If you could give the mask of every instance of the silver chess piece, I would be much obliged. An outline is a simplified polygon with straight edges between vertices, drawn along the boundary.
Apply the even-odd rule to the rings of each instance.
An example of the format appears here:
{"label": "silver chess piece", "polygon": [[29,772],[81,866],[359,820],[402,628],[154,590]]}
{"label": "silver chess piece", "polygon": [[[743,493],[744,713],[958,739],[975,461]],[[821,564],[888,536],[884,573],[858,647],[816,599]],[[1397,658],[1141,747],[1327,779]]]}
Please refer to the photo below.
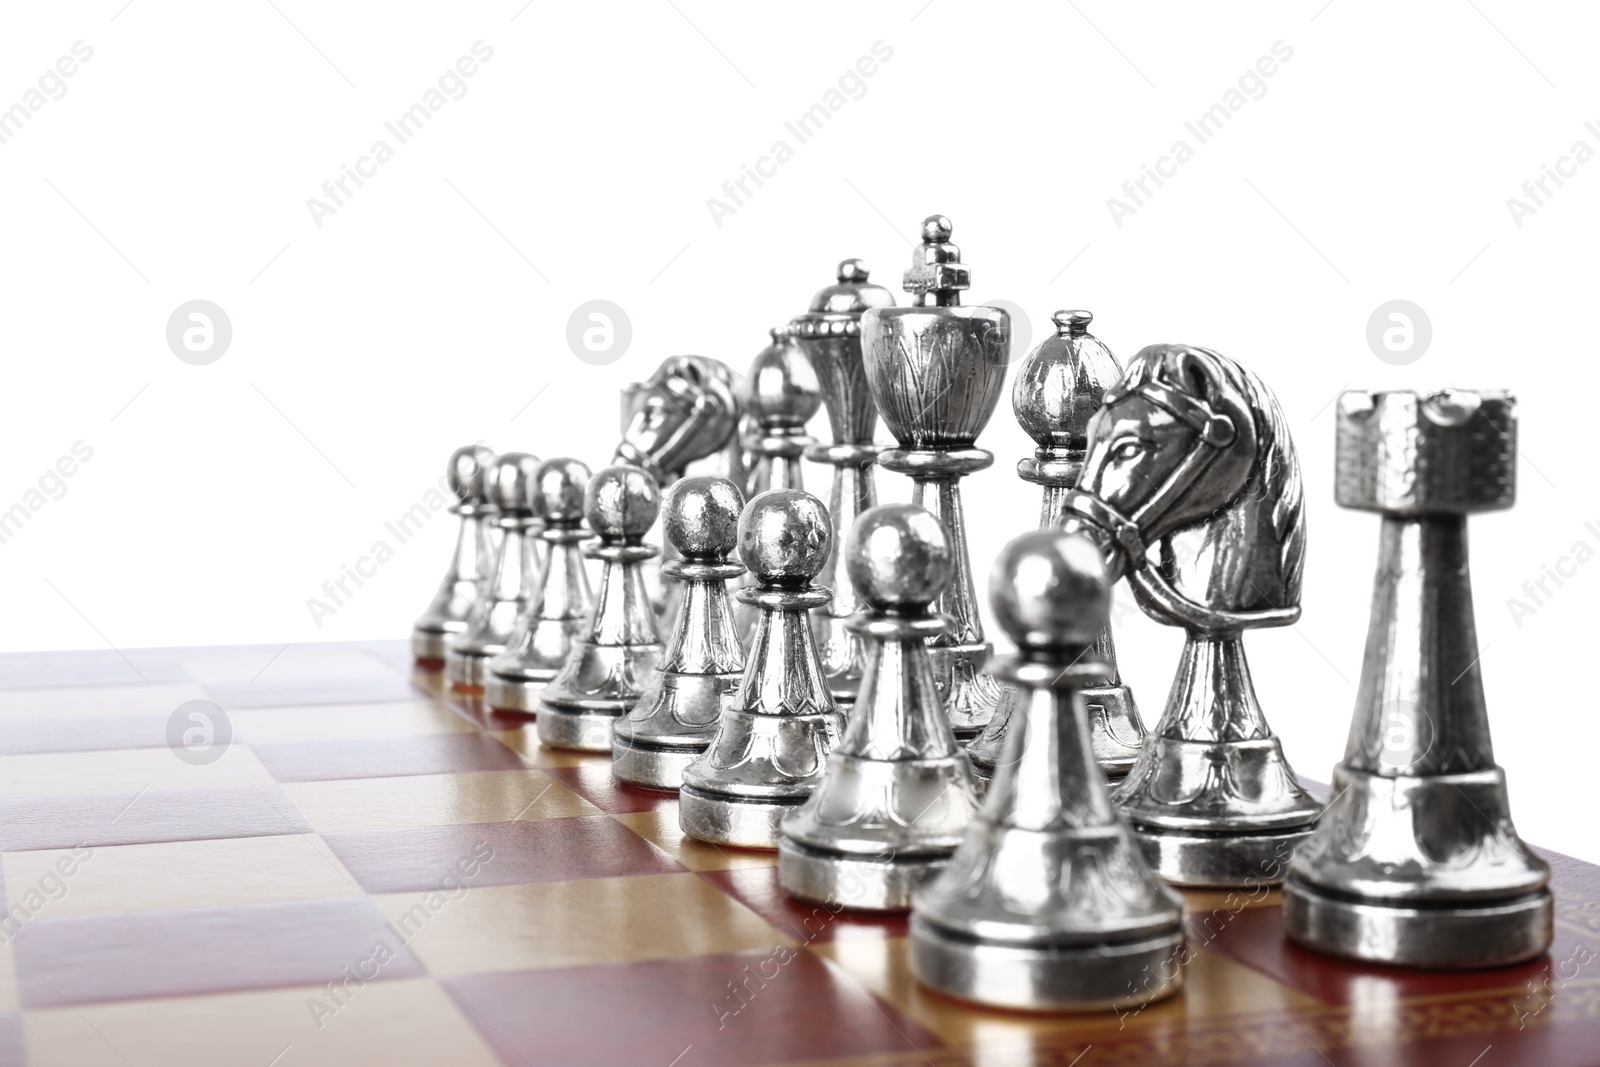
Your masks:
{"label": "silver chess piece", "polygon": [[573,645],[587,625],[593,597],[581,549],[582,542],[593,537],[584,524],[585,493],[590,476],[589,467],[576,459],[545,460],[534,471],[532,490],[535,512],[545,525],[538,535],[548,549],[534,589],[507,642],[506,650],[491,659],[484,703],[495,709],[535,712],[540,691],[559,673]]}
{"label": "silver chess piece", "polygon": [[960,250],[950,242],[951,224],[936,214],[923,221],[922,242],[913,252],[912,266],[904,275],[904,289],[914,297],[912,306],[872,308],[863,313],[861,324],[863,351],[870,389],[883,419],[900,446],[879,455],[880,466],[913,478],[913,501],[938,515],[950,538],[953,574],[935,607],[952,625],[933,641],[934,659],[952,728],[963,741],[975,736],[988,724],[1002,696],[1001,688],[983,669],[992,649],[985,639],[977,606],[959,480],[992,465],[993,454],[975,447],[975,441],[991,417],[1003,390],[1010,340],[1009,314],[997,307],[960,305],[960,293],[969,287],[969,268],[960,262]]}
{"label": "silver chess piece", "polygon": [[[724,363],[702,356],[672,356],[663,361],[647,381],[626,386],[622,392],[624,432],[615,453],[614,463],[640,467],[650,474],[662,492],[689,473],[726,475],[738,485],[746,484],[738,431],[743,415],[738,398],[738,378]],[[670,580],[660,581],[659,565],[652,565],[646,572],[658,623],[669,623],[676,615],[678,587]]]}
{"label": "silver chess piece", "polygon": [[1285,420],[1274,397],[1257,377],[1217,352],[1181,345],[1156,345],[1139,351],[1090,424],[1088,453],[1076,487],[1066,495],[1063,527],[1087,533],[1103,546],[1114,578],[1126,573],[1142,609],[1159,623],[1184,627],[1187,640],[1162,719],[1147,736],[1136,764],[1112,794],[1136,831],[1149,864],[1175,885],[1220,886],[1281,882],[1291,850],[1311,833],[1322,806],[1301,787],[1256,699],[1241,639],[1245,629],[1292,624],[1298,617],[1305,534],[1299,465]]}
{"label": "silver chess piece", "polygon": [[637,467],[615,466],[602,469],[590,479],[585,495],[585,518],[599,540],[583,547],[584,556],[602,561],[599,589],[586,629],[573,644],[560,672],[543,691],[537,712],[537,736],[543,746],[609,753],[613,723],[639,700],[643,685],[657,668],[661,647],[644,580],[643,564],[658,554],[658,549],[643,542],[659,511],[659,492],[651,476]]}
{"label": "silver chess piece", "polygon": [[1102,685],[1110,667],[1092,651],[1108,620],[1111,582],[1097,546],[1085,538],[1052,530],[1022,534],[1003,549],[990,580],[989,598],[998,623],[1017,644],[1017,655],[991,661],[991,670],[1024,694],[983,807],[943,874],[915,896],[910,929],[910,966],[919,981],[951,996],[1000,1008],[1043,1011],[1089,1011],[1140,1006],[1178,991],[1182,982],[1182,901],[1152,875],[1125,820],[1112,804],[1094,747],[1085,691]]}
{"label": "silver chess piece", "polygon": [[866,666],[843,736],[830,755],[826,774],[809,801],[783,823],[778,865],[780,883],[788,893],[809,900],[860,909],[902,911],[910,909],[912,892],[939,872],[953,854],[978,806],[968,763],[950,728],[928,644],[949,625],[929,610],[953,572],[953,553],[938,517],[917,505],[885,505],[868,510],[857,519],[847,542],[848,575],[868,608],[849,623],[866,643]]}
{"label": "silver chess piece", "polygon": [[[1109,348],[1087,331],[1093,317],[1089,311],[1058,311],[1052,316],[1058,332],[1040,343],[1020,364],[1013,384],[1012,403],[1017,422],[1039,445],[1034,455],[1017,464],[1019,478],[1043,486],[1040,529],[1054,529],[1061,520],[1066,493],[1075,486],[1087,449],[1088,424],[1101,405],[1106,388],[1121,379],[1121,369]],[[1110,780],[1125,777],[1137,757],[1146,733],[1132,693],[1120,678],[1109,619],[1093,644],[1094,654],[1108,667],[1104,683],[1086,684],[1080,689],[1089,713],[1090,731],[1096,762]],[[1003,750],[1010,721],[1021,710],[1027,697],[1021,690],[1011,688],[983,733],[969,744],[968,755],[979,783],[988,781]]]}
{"label": "silver chess piece", "polygon": [[1467,544],[1468,515],[1511,508],[1515,501],[1516,437],[1515,399],[1505,392],[1448,390],[1425,396],[1412,392],[1345,392],[1338,405],[1336,492],[1339,505],[1382,515],[1378,564],[1364,662],[1344,760],[1333,771],[1334,796],[1315,834],[1295,850],[1284,894],[1284,925],[1289,938],[1322,952],[1385,964],[1437,968],[1491,967],[1522,962],[1542,955],[1551,944],[1554,916],[1548,866],[1520,841],[1511,818],[1505,773],[1494,761],[1476,637]]}
{"label": "silver chess piece", "polygon": [[616,722],[613,732],[613,774],[621,781],[659,789],[677,790],[685,768],[705,751],[723,714],[735,708],[746,661],[726,584],[744,573],[744,566],[729,558],[737,545],[737,527],[745,501],[737,486],[725,478],[701,476],[681,479],[666,494],[663,523],[666,541],[678,554],[662,566],[664,575],[681,583],[682,591],[677,616],[659,666],[631,711]]}
{"label": "silver chess piece", "polygon": [[447,465],[447,484],[457,500],[447,509],[459,518],[456,542],[449,567],[431,603],[415,623],[412,636],[412,654],[418,666],[429,671],[444,668],[448,641],[466,630],[471,611],[482,597],[482,589],[494,565],[494,548],[489,525],[496,511],[485,495],[484,474],[494,461],[494,452],[483,445],[472,445],[454,450]]}
{"label": "silver chess piece", "polygon": [[829,518],[821,500],[801,491],[773,490],[749,501],[738,523],[739,553],[758,583],[739,592],[740,599],[761,609],[735,706],[724,710],[708,750],[684,771],[679,804],[680,824],[686,835],[716,844],[769,850],[777,847],[780,819],[805,801],[822,777],[828,755],[843,729],[843,719],[832,700],[809,626],[808,612],[827,603],[831,593],[811,584],[826,562],[831,536]]}
{"label": "silver chess piece", "polygon": [[737,444],[735,432],[741,417],[735,375],[720,361],[698,356],[674,356],[664,360],[648,380],[630,386],[623,391],[624,429],[614,462],[643,468],[663,489],[686,474],[690,464],[718,455],[732,442]]}
{"label": "silver chess piece", "polygon": [[538,458],[527,453],[513,452],[501,454],[489,468],[485,484],[487,497],[497,510],[493,522],[501,534],[493,572],[489,575],[466,629],[447,644],[445,675],[452,688],[471,691],[481,690],[487,682],[489,660],[504,651],[517,620],[528,604],[538,579],[541,564],[533,542],[543,524],[534,511],[531,491]]}
{"label": "silver chess piece", "polygon": [[789,324],[795,341],[807,355],[821,384],[833,444],[808,447],[805,458],[833,466],[829,505],[833,536],[828,563],[821,575],[821,584],[835,591],[831,604],[812,612],[812,624],[835,702],[845,706],[854,700],[864,661],[863,640],[847,628],[847,619],[865,608],[847,577],[844,555],[844,540],[858,515],[877,504],[873,470],[880,449],[873,443],[878,413],[868,385],[861,341],[861,317],[869,308],[894,306],[891,291],[869,281],[869,270],[861,259],[847,259],[838,264],[836,283],[816,293],[808,309]]}
{"label": "silver chess piece", "polygon": [[821,386],[808,357],[791,336],[787,326],[770,330],[771,343],[755,357],[743,381],[742,403],[756,430],[746,445],[754,461],[746,491],[752,497],[772,489],[804,489],[801,456],[816,440],[805,433],[807,425],[823,404]]}

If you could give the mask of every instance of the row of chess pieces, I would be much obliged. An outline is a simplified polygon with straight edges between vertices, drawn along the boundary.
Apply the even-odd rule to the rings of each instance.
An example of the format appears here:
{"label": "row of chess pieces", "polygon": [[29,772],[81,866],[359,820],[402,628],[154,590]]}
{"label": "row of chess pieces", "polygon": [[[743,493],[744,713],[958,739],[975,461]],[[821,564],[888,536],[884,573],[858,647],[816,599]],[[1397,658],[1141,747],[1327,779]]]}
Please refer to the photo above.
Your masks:
{"label": "row of chess pieces", "polygon": [[[498,709],[529,714],[543,746],[610,754],[617,780],[678,793],[683,832],[719,846],[775,850],[784,891],[831,908],[910,912],[911,969],[922,983],[972,1002],[1023,1010],[1133,1010],[1181,988],[1187,950],[1175,886],[1229,888],[1241,902],[1282,884],[1286,936],[1315,950],[1396,967],[1457,968],[1511,965],[1545,953],[1554,927],[1548,868],[1515,836],[1502,769],[1494,764],[1473,628],[1465,533],[1467,514],[1510,507],[1515,493],[1515,401],[1504,392],[1347,393],[1339,399],[1336,499],[1383,518],[1370,638],[1349,744],[1325,806],[1302,787],[1250,686],[1243,631],[1297,620],[1305,536],[1299,463],[1277,400],[1257,375],[1220,353],[1187,345],[1150,345],[1122,367],[1081,312],[1057,312],[1056,331],[1016,365],[1012,410],[1039,447],[1017,474],[1042,488],[1041,527],[1009,542],[994,564],[986,594],[1016,653],[995,658],[982,630],[960,502],[960,482],[993,462],[976,443],[1003,393],[1010,353],[1006,311],[959,303],[970,277],[943,216],[929,217],[906,275],[903,307],[853,259],[757,357],[743,379],[713,359],[674,356],[624,396],[624,424],[613,467],[464,447],[449,460],[461,530],[451,568],[412,637],[417,661]],[[1151,617],[1187,636],[1166,713],[1148,732],[1116,667],[1109,590],[1125,577]],[[876,506],[875,470],[910,476],[913,504]],[[833,466],[829,503],[800,489],[801,456]],[[820,403],[827,405],[831,444],[803,435]],[[1169,547],[1178,535],[1200,536],[1208,551],[1179,557]],[[897,445],[872,443],[880,417]],[[584,560],[602,568],[596,596]]]}

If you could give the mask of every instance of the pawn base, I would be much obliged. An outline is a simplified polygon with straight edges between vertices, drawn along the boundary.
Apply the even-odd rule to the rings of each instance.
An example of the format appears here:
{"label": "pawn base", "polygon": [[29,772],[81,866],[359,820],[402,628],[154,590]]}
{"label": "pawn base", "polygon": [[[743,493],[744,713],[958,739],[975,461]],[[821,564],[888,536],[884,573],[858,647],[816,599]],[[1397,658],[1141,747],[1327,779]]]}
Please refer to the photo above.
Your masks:
{"label": "pawn base", "polygon": [[1159,877],[1170,884],[1189,887],[1223,887],[1277,885],[1284,881],[1294,847],[1311,836],[1316,824],[1256,833],[1188,833],[1134,823],[1134,834],[1146,862]]}
{"label": "pawn base", "polygon": [[547,685],[547,681],[508,677],[491,672],[485,684],[485,705],[497,710],[523,712],[531,715],[537,713],[540,695]]}
{"label": "pawn base", "polygon": [[634,785],[661,790],[678,791],[682,784],[684,770],[703,754],[710,741],[698,748],[673,748],[642,743],[614,730],[612,739],[613,775],[616,779]]}
{"label": "pawn base", "polygon": [[413,632],[411,640],[411,652],[417,666],[427,671],[438,671],[444,668],[448,648],[447,643],[450,635],[444,632],[419,630]]}
{"label": "pawn base", "polygon": [[763,799],[742,798],[716,792],[706,791],[685,784],[680,787],[679,814],[680,826],[686,835],[716,845],[771,851],[778,847],[780,823],[803,803],[807,797]]}
{"label": "pawn base", "polygon": [[895,912],[909,911],[915,891],[934,879],[949,863],[950,855],[886,858],[880,855],[857,855],[813,849],[785,837],[778,847],[779,884],[789,895],[831,907],[837,905],[856,910]]}
{"label": "pawn base", "polygon": [[1178,992],[1183,983],[1184,941],[1181,926],[1153,937],[1128,942],[1054,946],[1027,946],[958,938],[914,914],[910,923],[910,968],[919,982],[949,996],[995,1008],[1048,1012],[1137,1009]]}
{"label": "pawn base", "polygon": [[1470,969],[1506,966],[1534,959],[1546,952],[1553,938],[1553,896],[1547,889],[1506,900],[1453,905],[1407,903],[1399,904],[1329,894],[1295,877],[1285,886],[1283,916],[1286,935],[1307,948],[1351,959],[1390,965],[1436,969]]}
{"label": "pawn base", "polygon": [[488,662],[491,656],[468,654],[452,648],[447,650],[445,658],[445,676],[450,688],[469,691],[482,691],[489,677]]}
{"label": "pawn base", "polygon": [[623,714],[625,709],[601,710],[590,708],[573,708],[540,701],[536,711],[536,731],[539,742],[547,747],[580,751],[606,753],[612,751],[612,733],[615,722]]}

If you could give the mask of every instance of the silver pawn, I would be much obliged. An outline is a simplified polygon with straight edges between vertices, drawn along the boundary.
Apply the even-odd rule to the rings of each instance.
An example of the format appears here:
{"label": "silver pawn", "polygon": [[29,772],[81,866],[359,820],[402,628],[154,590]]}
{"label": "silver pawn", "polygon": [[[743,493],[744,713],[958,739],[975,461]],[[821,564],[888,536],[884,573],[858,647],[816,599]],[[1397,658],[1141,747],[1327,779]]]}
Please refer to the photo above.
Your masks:
{"label": "silver pawn", "polygon": [[1338,404],[1337,503],[1382,515],[1380,550],[1363,668],[1344,760],[1333,769],[1332,799],[1316,832],[1293,852],[1284,897],[1284,923],[1287,936],[1313,949],[1381,964],[1436,968],[1497,967],[1534,959],[1548,950],[1554,929],[1549,866],[1522,843],[1512,823],[1505,774],[1494,760],[1477,643],[1467,546],[1467,519],[1470,514],[1511,508],[1515,500],[1516,438],[1515,399],[1503,391],[1446,391],[1434,394],[1346,392]]}
{"label": "silver pawn", "polygon": [[[1042,342],[1019,365],[1012,389],[1013,410],[1018,423],[1039,445],[1034,456],[1018,461],[1018,477],[1043,486],[1040,529],[1054,529],[1062,518],[1066,492],[1074,487],[1087,450],[1087,426],[1101,404],[1106,388],[1121,379],[1121,370],[1109,348],[1087,331],[1093,317],[1089,311],[1056,311],[1052,317],[1058,332]],[[1146,733],[1130,688],[1122,683],[1118,668],[1109,620],[1094,642],[1094,653],[1109,667],[1106,683],[1086,685],[1081,691],[1089,710],[1091,738],[1097,763],[1110,780],[1124,777],[1136,760]],[[968,746],[968,755],[981,786],[991,777],[1004,745],[1010,720],[1023,706],[1027,695],[1012,688],[981,735]]]}
{"label": "silver pawn", "polygon": [[411,648],[417,665],[426,670],[441,670],[445,664],[448,640],[466,630],[471,612],[479,600],[494,562],[494,548],[489,530],[495,510],[484,495],[484,471],[494,463],[494,452],[483,445],[472,445],[454,450],[447,465],[447,482],[457,501],[447,509],[460,519],[452,561],[431,603],[414,625]]}
{"label": "silver pawn", "polygon": [[941,519],[950,541],[954,571],[936,606],[953,624],[933,642],[934,659],[952,728],[959,739],[972,739],[987,725],[1003,695],[1000,687],[982,670],[993,648],[985,641],[970,560],[960,486],[961,478],[990,467],[994,455],[975,446],[1003,391],[1010,339],[1009,316],[1002,308],[960,305],[960,293],[969,287],[971,273],[952,242],[950,220],[935,214],[922,222],[922,243],[914,249],[911,268],[904,273],[904,289],[914,297],[913,306],[867,309],[861,323],[863,350],[870,388],[883,419],[900,446],[880,454],[879,466],[913,478],[913,502],[928,507]]}
{"label": "silver pawn", "polygon": [[582,542],[593,537],[584,524],[584,501],[591,470],[576,459],[550,459],[535,470],[532,489],[536,513],[546,525],[539,536],[548,549],[536,587],[507,642],[506,650],[490,660],[485,702],[494,709],[535,712],[539,692],[560,671],[574,643],[585,627],[594,601],[581,549]]}
{"label": "silver pawn", "polygon": [[810,583],[826,562],[832,532],[823,502],[799,490],[774,490],[753,499],[745,508],[738,526],[740,556],[756,577],[757,586],[739,591],[739,598],[762,609],[735,706],[724,711],[708,750],[684,771],[679,810],[681,828],[689,836],[716,844],[769,850],[777,847],[780,820],[805,801],[822,777],[828,755],[843,729],[843,719],[832,700],[809,626],[808,611],[827,604],[831,593]]}
{"label": "silver pawn", "polygon": [[615,724],[613,735],[613,773],[618,780],[653,788],[675,790],[681,785],[684,769],[708,747],[722,715],[736,705],[746,657],[736,629],[727,583],[744,573],[744,567],[728,558],[737,545],[737,528],[744,501],[737,485],[721,477],[693,477],[680,480],[667,492],[664,510],[664,536],[680,557],[663,563],[663,575],[682,583],[678,613],[660,665],[632,710]]}
{"label": "silver pawn", "polygon": [[660,550],[643,542],[659,512],[659,492],[651,476],[637,467],[615,466],[602,469],[590,479],[585,495],[585,519],[600,541],[583,546],[584,556],[602,561],[599,589],[586,631],[574,642],[562,669],[542,694],[537,713],[538,741],[549,747],[609,753],[614,722],[638,701],[643,684],[656,669],[661,647],[645,584],[643,564]]}
{"label": "silver pawn", "polygon": [[847,619],[865,608],[847,578],[844,556],[845,538],[858,515],[877,504],[873,470],[880,449],[873,443],[879,414],[868,385],[861,340],[861,317],[868,308],[894,306],[894,297],[885,287],[869,282],[869,269],[861,259],[846,259],[838,265],[835,283],[816,293],[807,310],[789,324],[797,343],[807,355],[820,382],[828,416],[833,444],[808,447],[805,458],[834,467],[829,503],[833,537],[828,564],[822,573],[822,584],[835,591],[832,603],[812,613],[812,624],[835,701],[845,706],[854,700],[864,661],[864,646],[860,637],[847,630]]}
{"label": "silver pawn", "polygon": [[489,660],[504,651],[517,620],[529,602],[537,582],[540,566],[533,538],[543,526],[533,510],[531,487],[539,459],[528,453],[512,452],[503,454],[487,469],[486,494],[498,512],[492,522],[502,533],[494,567],[466,629],[447,644],[446,677],[453,689],[480,691],[487,681]]}
{"label": "silver pawn", "polygon": [[770,330],[771,343],[755,357],[743,382],[742,404],[755,425],[748,449],[755,460],[746,492],[752,497],[772,489],[804,489],[801,456],[816,440],[805,433],[806,425],[822,406],[822,389],[809,359],[784,326]]}
{"label": "silver pawn", "polygon": [[908,910],[913,891],[934,877],[953,854],[978,806],[969,766],[953,735],[938,688],[928,642],[945,630],[948,623],[928,610],[953,573],[952,553],[943,526],[935,515],[916,505],[882,505],[859,516],[847,541],[847,564],[851,580],[868,607],[849,624],[866,642],[866,666],[843,738],[832,752],[825,777],[809,801],[783,824],[779,855],[779,882],[788,893],[809,900],[868,910]]}
{"label": "silver pawn", "polygon": [[1095,755],[1082,693],[1101,684],[1110,666],[1091,651],[1109,616],[1111,581],[1097,546],[1085,537],[1051,531],[1025,533],[1004,547],[992,574],[988,596],[998,624],[1016,641],[1018,655],[991,660],[990,669],[1025,697],[1006,739],[1007,747],[984,804],[953,859],[938,879],[916,896],[910,927],[910,966],[919,981],[949,995],[999,1008],[1044,1011],[1088,1011],[1140,1006],[1178,991],[1182,982],[1182,903],[1153,876],[1126,822],[1115,810]]}

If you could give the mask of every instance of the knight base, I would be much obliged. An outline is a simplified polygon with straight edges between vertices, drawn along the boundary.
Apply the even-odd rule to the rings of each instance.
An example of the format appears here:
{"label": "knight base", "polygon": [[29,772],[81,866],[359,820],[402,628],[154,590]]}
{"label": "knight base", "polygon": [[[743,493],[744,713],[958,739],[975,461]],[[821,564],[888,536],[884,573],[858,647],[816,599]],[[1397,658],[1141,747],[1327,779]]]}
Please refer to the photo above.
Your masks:
{"label": "knight base", "polygon": [[771,851],[778,847],[780,824],[784,818],[805,802],[806,796],[765,799],[738,797],[684,785],[680,787],[679,816],[681,829],[694,839],[718,845]]}
{"label": "knight base", "polygon": [[[911,918],[910,967],[917,980],[946,995],[993,1007],[1024,1011],[1096,1011],[1135,1009],[1177,993],[1183,982],[1183,935],[1181,927],[1159,935],[1125,943],[1029,946],[959,938],[915,915]],[[1127,993],[1107,998],[1106,990],[1123,990]]]}
{"label": "knight base", "polygon": [[949,855],[886,858],[880,855],[855,855],[806,847],[786,837],[778,847],[779,882],[787,894],[812,902],[864,911],[903,912],[910,910],[913,893],[939,874],[949,862]]}
{"label": "knight base", "polygon": [[1285,886],[1283,912],[1285,931],[1296,942],[1319,951],[1360,961],[1433,969],[1470,969],[1506,966],[1534,959],[1545,953],[1552,940],[1554,908],[1552,894],[1546,889],[1512,899],[1455,906],[1392,904],[1334,896],[1292,877]]}

